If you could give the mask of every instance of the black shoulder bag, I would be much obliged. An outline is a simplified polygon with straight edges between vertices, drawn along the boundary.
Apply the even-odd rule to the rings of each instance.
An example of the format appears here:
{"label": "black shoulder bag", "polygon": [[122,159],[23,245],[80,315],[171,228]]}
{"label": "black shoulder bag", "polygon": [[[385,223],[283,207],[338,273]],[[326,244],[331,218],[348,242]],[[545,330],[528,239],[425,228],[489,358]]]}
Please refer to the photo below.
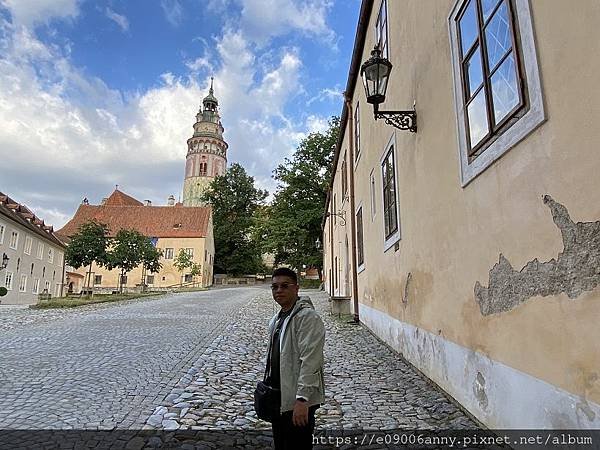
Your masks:
{"label": "black shoulder bag", "polygon": [[[273,343],[273,339],[270,339],[268,350],[267,362],[263,379],[263,381],[259,381],[254,392],[254,406],[257,417],[268,422],[272,422],[275,417],[279,416],[280,412],[280,405],[281,399],[280,390],[272,387],[268,384],[267,380],[270,369],[271,361],[271,350]],[[289,316],[288,323],[289,324],[294,315],[302,309],[301,307]],[[279,340],[283,337],[280,335]]]}

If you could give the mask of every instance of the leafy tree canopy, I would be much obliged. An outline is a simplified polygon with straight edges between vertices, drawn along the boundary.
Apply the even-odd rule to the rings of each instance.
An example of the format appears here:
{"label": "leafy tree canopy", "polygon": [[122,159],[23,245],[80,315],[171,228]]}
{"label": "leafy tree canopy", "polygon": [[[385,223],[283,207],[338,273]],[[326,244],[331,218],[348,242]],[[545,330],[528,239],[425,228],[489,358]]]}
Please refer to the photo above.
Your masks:
{"label": "leafy tree canopy", "polygon": [[65,252],[65,260],[67,264],[77,269],[83,266],[89,266],[94,262],[101,267],[107,263],[107,247],[109,242],[107,225],[94,221],[90,221],[81,225],[76,233],[72,236]]}
{"label": "leafy tree canopy", "polygon": [[274,170],[274,178],[278,183],[273,203],[265,213],[269,218],[263,221],[262,234],[265,238],[263,249],[274,254],[276,264],[285,263],[299,270],[304,265],[322,270],[322,253],[314,247],[316,239],[320,238],[323,210],[331,175],[331,169],[334,151],[338,139],[340,122],[338,117],[332,117],[329,121],[329,128],[324,132],[312,133],[302,140],[291,159],[288,158]]}
{"label": "leafy tree canopy", "polygon": [[264,270],[261,257],[261,249],[256,237],[254,230],[256,226],[256,211],[263,203],[269,192],[255,188],[253,177],[249,176],[240,164],[234,163],[223,176],[218,176],[213,180],[204,194],[203,199],[213,207],[213,224],[215,247],[215,257],[214,264],[216,273],[226,273],[236,275],[255,273]]}

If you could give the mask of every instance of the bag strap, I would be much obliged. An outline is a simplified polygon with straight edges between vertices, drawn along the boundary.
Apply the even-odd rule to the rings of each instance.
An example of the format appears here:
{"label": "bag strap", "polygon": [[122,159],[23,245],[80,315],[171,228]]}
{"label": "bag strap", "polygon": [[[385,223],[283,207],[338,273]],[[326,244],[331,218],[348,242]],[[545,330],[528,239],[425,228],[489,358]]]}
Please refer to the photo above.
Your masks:
{"label": "bag strap", "polygon": [[[271,364],[271,352],[274,339],[274,333],[273,332],[273,336],[270,336],[268,350],[267,362],[265,370],[263,381],[266,382],[267,379],[270,374]],[[288,319],[288,324],[291,320],[300,310],[304,309],[305,308],[301,307],[300,307],[290,315]],[[280,334],[279,339],[281,339],[281,335]]]}

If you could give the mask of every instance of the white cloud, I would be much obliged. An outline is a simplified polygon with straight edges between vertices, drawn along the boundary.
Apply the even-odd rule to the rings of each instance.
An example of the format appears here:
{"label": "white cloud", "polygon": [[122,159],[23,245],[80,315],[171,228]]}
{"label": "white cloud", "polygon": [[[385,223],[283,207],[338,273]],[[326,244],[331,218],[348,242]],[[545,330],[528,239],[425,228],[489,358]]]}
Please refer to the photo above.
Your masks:
{"label": "white cloud", "polygon": [[316,101],[322,102],[326,100],[329,101],[333,101],[338,102],[343,101],[343,90],[338,84],[333,88],[325,88],[319,91],[317,95],[311,98],[307,102],[307,106],[309,106]]}
{"label": "white cloud", "polygon": [[297,31],[326,39],[330,44],[335,44],[335,33],[328,26],[326,21],[327,13],[333,5],[332,0],[237,0],[241,5],[241,11],[240,26],[249,39],[259,44],[265,44],[273,37]]}
{"label": "white cloud", "polygon": [[160,4],[163,11],[167,20],[172,26],[177,27],[182,23],[184,16],[184,12],[182,7],[178,0],[161,0]]}
{"label": "white cloud", "polygon": [[37,24],[46,23],[52,19],[57,18],[73,18],[77,16],[79,12],[79,0],[0,0],[0,6],[7,8],[11,14],[13,24],[31,27]]}
{"label": "white cloud", "polygon": [[324,117],[320,117],[313,115],[309,115],[306,121],[306,126],[309,133],[324,133],[329,127],[329,119]]}
{"label": "white cloud", "polygon": [[117,13],[111,9],[107,7],[105,12],[107,17],[114,22],[120,27],[123,32],[127,32],[129,29],[129,22],[127,18],[123,15],[121,15]]}
{"label": "white cloud", "polygon": [[[303,65],[298,48],[264,49],[257,44],[258,27],[254,36],[249,31],[259,19],[256,0],[242,0],[246,8],[239,25],[225,28],[210,50],[205,42],[201,55],[184,62],[191,72],[181,77],[169,72],[162,74],[153,88],[138,92],[122,92],[110,88],[100,79],[92,77],[71,64],[67,49],[42,42],[26,28],[0,22],[3,51],[0,55],[0,157],[5,165],[16,169],[0,173],[0,188],[18,201],[25,202],[36,212],[58,228],[70,217],[84,196],[96,204],[118,184],[124,191],[141,199],[151,199],[154,204],[164,204],[169,193],[178,197],[182,187],[187,140],[191,135],[195,116],[210,83],[209,75],[215,75],[214,85],[229,148],[228,162],[241,162],[260,187],[273,193],[275,184],[271,176],[273,169],[294,151],[301,139],[311,132],[325,130],[327,120],[313,115],[295,122],[286,111],[289,101],[304,92],[301,80]],[[329,3],[280,1],[269,0],[263,8],[281,8],[279,18],[269,10],[265,18],[265,26],[274,25],[275,33],[283,34],[297,30],[324,37],[328,35],[324,20]],[[172,26],[181,23],[183,12],[177,0],[162,0],[161,4]],[[333,94],[324,89],[320,94],[324,98]],[[308,17],[316,17],[313,23],[308,23]]]}

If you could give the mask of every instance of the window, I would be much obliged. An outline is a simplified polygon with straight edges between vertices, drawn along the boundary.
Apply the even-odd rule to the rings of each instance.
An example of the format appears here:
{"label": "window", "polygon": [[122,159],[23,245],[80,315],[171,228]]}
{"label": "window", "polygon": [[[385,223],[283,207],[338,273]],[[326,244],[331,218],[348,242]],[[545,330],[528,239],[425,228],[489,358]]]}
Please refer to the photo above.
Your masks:
{"label": "window", "polygon": [[338,285],[338,258],[336,255],[335,260],[335,264],[334,283],[334,289],[337,289]]}
{"label": "window", "polygon": [[8,272],[5,273],[5,286],[7,290],[12,290],[13,282],[13,272],[6,271]]}
{"label": "window", "polygon": [[348,181],[347,180],[347,170],[346,153],[344,153],[344,156],[342,161],[341,170],[341,175],[342,197],[342,204],[343,204],[347,196]]}
{"label": "window", "polygon": [[44,293],[49,293],[50,291],[50,281],[45,281],[44,286]]}
{"label": "window", "polygon": [[382,53],[382,56],[389,59],[388,40],[387,17],[387,0],[382,0],[377,18],[376,25],[376,42],[378,46]]}
{"label": "window", "polygon": [[18,273],[20,269],[21,258],[19,258],[17,259],[16,268],[16,272]]}
{"label": "window", "polygon": [[128,280],[128,279],[127,275],[123,275],[122,277],[121,275],[121,283],[122,285],[126,285]]}
{"label": "window", "polygon": [[201,162],[199,165],[199,175],[202,176],[206,176],[207,172],[207,163],[205,162]]}
{"label": "window", "polygon": [[48,261],[49,263],[53,263],[54,259],[54,250],[53,248],[49,248],[48,253]]}
{"label": "window", "polygon": [[333,203],[332,207],[333,211],[332,216],[333,214],[333,220],[334,226],[336,223],[336,215],[337,211],[336,198],[336,194],[334,194],[333,199]]}
{"label": "window", "polygon": [[371,219],[373,220],[376,214],[376,199],[375,178],[374,169],[373,169],[370,174],[370,197],[371,215]]}
{"label": "window", "polygon": [[42,242],[38,242],[37,251],[37,258],[41,260],[43,259],[43,252],[44,246]]}
{"label": "window", "polygon": [[393,145],[388,152],[383,162],[382,167],[383,193],[383,207],[384,221],[385,237],[387,241],[398,229],[396,201],[395,172]]}
{"label": "window", "polygon": [[9,243],[9,247],[12,249],[16,249],[18,244],[18,240],[19,234],[17,231],[13,231],[11,234],[10,240]]}
{"label": "window", "polygon": [[192,248],[185,248],[184,250],[185,254],[186,254],[191,258],[193,258],[194,253],[194,249]]}
{"label": "window", "polygon": [[164,255],[164,259],[173,259],[174,248],[165,248]]}
{"label": "window", "polygon": [[33,240],[30,236],[26,236],[25,239],[24,249],[24,253],[28,255],[31,255],[31,251],[33,242]]}
{"label": "window", "polygon": [[528,0],[458,0],[449,18],[451,33],[452,54],[455,88],[455,103],[458,120],[462,186],[466,184],[527,135],[545,119],[529,6]]}
{"label": "window", "polygon": [[184,282],[189,283],[187,282],[191,282],[193,281],[192,279],[192,275],[190,274],[185,274],[184,281]]}
{"label": "window", "polygon": [[207,251],[205,248],[205,254],[204,261],[208,260],[207,259]]}
{"label": "window", "polygon": [[357,237],[357,265],[360,270],[362,265],[364,268],[364,258],[363,235],[363,226],[362,211],[362,207],[359,207],[358,211],[356,215]]}
{"label": "window", "polygon": [[95,285],[99,285],[102,284],[102,275],[95,275],[94,278],[94,283]]}
{"label": "window", "polygon": [[359,103],[357,102],[354,119],[355,119],[354,125],[355,125],[354,135],[355,141],[355,162],[359,160],[358,159],[360,154],[360,114]]}
{"label": "window", "polygon": [[0,223],[0,244],[3,244],[4,240],[4,236],[6,228],[6,226],[4,224]]}
{"label": "window", "polygon": [[34,263],[31,264],[30,275],[33,275],[34,269]]}
{"label": "window", "polygon": [[32,293],[34,294],[38,294],[39,292],[39,288],[40,280],[39,278],[35,278],[34,281],[32,289]]}
{"label": "window", "polygon": [[19,287],[19,292],[26,292],[27,284],[27,276],[26,274],[22,274],[20,278]]}
{"label": "window", "polygon": [[146,278],[146,283],[147,285],[151,285],[154,284],[154,275],[147,275]]}

